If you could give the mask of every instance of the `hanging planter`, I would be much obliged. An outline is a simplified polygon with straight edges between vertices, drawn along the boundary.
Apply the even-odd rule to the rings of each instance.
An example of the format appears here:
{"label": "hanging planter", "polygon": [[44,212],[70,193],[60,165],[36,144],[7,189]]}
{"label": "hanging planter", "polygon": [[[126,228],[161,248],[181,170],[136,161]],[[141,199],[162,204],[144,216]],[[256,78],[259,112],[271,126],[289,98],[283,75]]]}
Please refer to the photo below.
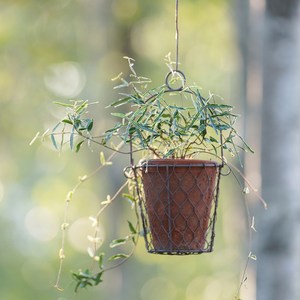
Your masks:
{"label": "hanging planter", "polygon": [[147,249],[150,253],[167,254],[194,254],[212,251],[214,238],[215,235],[214,230],[216,218],[220,177],[220,170],[222,165],[213,161],[197,160],[167,159],[148,160],[142,167],[142,177],[144,192],[146,213],[141,216],[145,219],[144,224],[149,223],[149,228],[144,228],[144,232],[148,232],[145,236]]}
{"label": "hanging planter", "polygon": [[[135,93],[119,100],[111,105],[115,107],[128,104],[135,110],[124,114],[112,113],[123,120],[107,132],[108,140],[115,136],[121,137],[124,142],[130,144],[131,168],[136,187],[136,196],[139,202],[146,247],[149,253],[166,254],[198,254],[212,251],[214,242],[221,169],[224,165],[223,149],[238,155],[237,148],[242,147],[249,148],[233,128],[237,116],[231,112],[232,107],[223,103],[216,103],[217,98],[210,94],[208,98],[202,97],[198,87],[185,86],[186,81],[184,73],[178,70],[174,70],[167,75],[165,85],[160,87],[142,92],[134,86]],[[148,158],[141,165],[134,165],[133,151],[144,151]],[[243,145],[235,145],[234,138],[239,138]],[[219,162],[213,161],[210,157],[217,158]]]}
{"label": "hanging planter", "polygon": [[[184,87],[186,79],[183,72],[177,70],[167,74],[165,87],[158,92],[143,101],[142,117],[138,114],[138,119],[143,125],[144,130],[151,134],[143,141],[138,141],[138,145],[147,144],[146,140],[154,142],[153,147],[148,144],[148,148],[157,156],[161,155],[156,145],[160,145],[164,152],[163,158],[146,160],[140,167],[140,175],[142,179],[143,188],[137,184],[138,193],[146,247],[149,253],[164,254],[198,254],[212,251],[214,241],[220,178],[223,163],[218,163],[211,160],[188,159],[201,152],[205,152],[208,148],[198,148],[205,146],[205,136],[207,132],[207,121],[215,117],[214,111],[218,106],[210,104],[200,94],[198,89],[196,93],[193,89]],[[183,100],[187,101],[184,96],[188,95],[194,106],[179,106],[175,104],[168,105],[165,95],[170,93],[174,97],[178,92]],[[223,157],[222,134],[222,129],[226,129],[219,119],[217,124],[212,124],[216,132],[220,134],[221,156],[221,162]],[[131,150],[134,142],[134,130],[130,130],[128,123],[127,127],[130,137]],[[156,112],[151,119],[147,113],[148,104],[151,110],[158,108],[160,112]],[[138,139],[144,136],[142,131],[138,130]],[[174,79],[180,80],[178,85],[174,88]],[[164,128],[159,134],[153,128]],[[137,172],[134,172],[136,184],[138,181]],[[142,121],[146,116],[147,123]],[[166,139],[167,134],[171,140]],[[215,138],[213,142],[219,142]],[[187,119],[191,120],[190,124]]]}

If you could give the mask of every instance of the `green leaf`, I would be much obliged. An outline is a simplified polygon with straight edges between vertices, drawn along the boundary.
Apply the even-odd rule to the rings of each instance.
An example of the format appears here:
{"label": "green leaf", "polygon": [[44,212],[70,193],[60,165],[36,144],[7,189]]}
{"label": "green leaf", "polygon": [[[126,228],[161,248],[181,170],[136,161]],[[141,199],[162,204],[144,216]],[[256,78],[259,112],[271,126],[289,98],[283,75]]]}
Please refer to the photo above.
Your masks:
{"label": "green leaf", "polygon": [[211,127],[213,127],[213,129],[214,129],[216,134],[218,134],[218,131],[215,124],[214,123],[212,117],[209,115],[208,114],[209,121],[210,119]]}
{"label": "green leaf", "polygon": [[135,228],[131,222],[129,221],[127,221],[128,223],[129,228],[132,234],[137,234],[137,232]]}
{"label": "green leaf", "polygon": [[219,108],[221,110],[226,109],[230,110],[234,107],[230,105],[222,104],[213,103],[211,104],[207,104],[207,106],[205,107],[210,108],[217,109]]}
{"label": "green leaf", "polygon": [[88,123],[86,127],[88,132],[90,132],[92,130],[93,126],[93,119],[87,119],[88,121]]}
{"label": "green leaf", "polygon": [[100,252],[99,257],[98,265],[101,270],[105,267],[103,265],[105,253],[101,253]]}
{"label": "green leaf", "polygon": [[78,114],[82,114],[82,112],[83,112],[87,109],[88,105],[88,101],[87,100],[85,101],[80,105],[76,108],[75,112]]}
{"label": "green leaf", "polygon": [[210,140],[208,141],[214,143],[219,143],[219,141],[215,138],[211,136],[206,140]]}
{"label": "green leaf", "polygon": [[75,150],[77,154],[81,148],[81,147],[85,140],[83,140],[81,141],[78,143],[77,142],[76,149],[77,150]]}
{"label": "green leaf", "polygon": [[175,149],[170,149],[165,155],[164,153],[164,158],[167,158],[173,155],[175,151]]}
{"label": "green leaf", "polygon": [[174,105],[169,105],[170,108],[178,110],[186,110],[189,108]]}
{"label": "green leaf", "polygon": [[114,248],[121,245],[125,244],[128,240],[128,237],[125,237],[127,238],[113,240],[110,244],[110,248]]}
{"label": "green leaf", "polygon": [[136,200],[133,195],[127,193],[123,193],[122,196],[122,197],[127,199],[131,201],[131,202],[135,202]]}
{"label": "green leaf", "polygon": [[129,257],[129,255],[121,253],[119,254],[117,254],[112,256],[107,260],[110,261],[121,259],[125,259]]}
{"label": "green leaf", "polygon": [[229,125],[221,124],[217,125],[214,126],[219,130],[223,131],[233,128]]}
{"label": "green leaf", "polygon": [[108,106],[106,107],[117,107],[125,104],[130,102],[131,98],[132,97],[125,97],[127,98],[123,98],[118,100],[114,102]]}
{"label": "green leaf", "polygon": [[94,286],[96,286],[100,283],[103,282],[102,278],[101,278],[103,274],[103,271],[98,273],[93,277],[94,282]]}
{"label": "green leaf", "polygon": [[73,122],[68,119],[63,119],[62,122],[65,123],[72,125],[73,125]]}
{"label": "green leaf", "polygon": [[69,103],[65,103],[54,101],[53,103],[60,106],[67,107],[68,107],[72,108],[74,105]]}
{"label": "green leaf", "polygon": [[71,131],[70,138],[70,146],[71,150],[73,150],[74,140],[74,126],[73,126]]}
{"label": "green leaf", "polygon": [[107,133],[114,132],[121,128],[122,126],[122,124],[121,123],[117,123],[113,128],[109,129],[106,131],[104,132]]}
{"label": "green leaf", "polygon": [[74,126],[76,130],[80,130],[81,122],[81,120],[80,119],[76,119],[74,118],[73,126]]}
{"label": "green leaf", "polygon": [[123,83],[119,85],[114,87],[114,89],[117,89],[127,87],[129,86],[129,84],[125,79],[121,78],[120,79],[122,82]]}
{"label": "green leaf", "polygon": [[146,146],[144,142],[144,138],[141,132],[136,127],[136,134],[140,140],[141,144],[144,149],[146,148]]}
{"label": "green leaf", "polygon": [[147,131],[153,134],[157,134],[158,133],[147,126],[137,123],[135,123],[136,127],[137,127],[142,130]]}
{"label": "green leaf", "polygon": [[117,117],[121,118],[125,118],[127,116],[123,113],[111,113],[111,115]]}
{"label": "green leaf", "polygon": [[198,129],[197,129],[199,133],[205,133],[206,135],[206,126],[203,124],[201,124]]}
{"label": "green leaf", "polygon": [[52,130],[52,132],[53,134],[56,130],[61,124],[61,122],[58,122],[54,127]]}
{"label": "green leaf", "polygon": [[50,135],[51,141],[52,143],[55,148],[55,149],[59,149],[58,148],[56,141],[56,140],[53,133]]}

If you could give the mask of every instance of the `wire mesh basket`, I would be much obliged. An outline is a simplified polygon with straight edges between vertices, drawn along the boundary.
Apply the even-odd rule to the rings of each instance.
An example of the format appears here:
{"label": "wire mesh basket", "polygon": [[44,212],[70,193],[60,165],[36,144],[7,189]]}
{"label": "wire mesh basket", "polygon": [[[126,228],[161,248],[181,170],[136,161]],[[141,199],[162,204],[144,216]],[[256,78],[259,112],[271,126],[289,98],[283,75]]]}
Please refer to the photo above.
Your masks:
{"label": "wire mesh basket", "polygon": [[142,175],[143,191],[139,192],[140,198],[140,207],[146,247],[149,253],[176,255],[198,254],[212,251],[214,242],[220,179],[222,165],[214,161],[194,160],[170,159],[154,159],[143,163],[140,169]]}

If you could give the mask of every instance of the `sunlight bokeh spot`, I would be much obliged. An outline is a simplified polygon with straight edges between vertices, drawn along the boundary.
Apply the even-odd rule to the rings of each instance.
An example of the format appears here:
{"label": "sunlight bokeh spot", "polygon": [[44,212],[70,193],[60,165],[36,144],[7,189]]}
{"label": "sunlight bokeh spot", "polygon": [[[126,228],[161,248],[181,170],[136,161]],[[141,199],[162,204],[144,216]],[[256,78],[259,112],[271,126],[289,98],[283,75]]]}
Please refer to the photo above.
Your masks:
{"label": "sunlight bokeh spot", "polygon": [[144,300],[150,300],[165,299],[172,300],[176,298],[177,293],[177,289],[174,283],[171,281],[165,278],[160,277],[156,277],[151,279],[145,283],[141,290],[141,299]]}
{"label": "sunlight bokeh spot", "polygon": [[205,278],[201,277],[197,277],[193,279],[189,284],[186,291],[186,300],[203,300],[203,296],[202,292],[205,285],[207,283]]}
{"label": "sunlight bokeh spot", "polygon": [[25,219],[25,224],[26,228],[30,234],[36,239],[42,241],[48,241],[53,239],[57,235],[59,228],[59,220],[56,214],[49,209],[44,207],[34,207],[26,214]]}
{"label": "sunlight bokeh spot", "polygon": [[[163,61],[164,56],[171,50],[168,44],[169,38],[168,31],[165,30],[166,26],[166,22],[162,19],[158,19],[154,22],[151,20],[144,20],[136,23],[131,33],[131,40],[132,46],[135,52],[139,54],[147,57],[152,60],[158,58],[159,62]],[[157,32],[159,32],[161,36],[158,42],[157,38]]]}
{"label": "sunlight bokeh spot", "polygon": [[81,92],[85,85],[86,80],[86,76],[78,63],[72,62],[65,62],[58,64],[54,64],[48,67],[48,70],[44,77],[44,81],[46,86],[51,92],[60,97],[65,97],[69,98],[76,97]]}
{"label": "sunlight bokeh spot", "polygon": [[226,297],[223,293],[223,289],[222,284],[220,280],[216,279],[215,280],[211,279],[207,285],[205,289],[204,294],[203,300],[217,300],[222,298],[222,296]]}

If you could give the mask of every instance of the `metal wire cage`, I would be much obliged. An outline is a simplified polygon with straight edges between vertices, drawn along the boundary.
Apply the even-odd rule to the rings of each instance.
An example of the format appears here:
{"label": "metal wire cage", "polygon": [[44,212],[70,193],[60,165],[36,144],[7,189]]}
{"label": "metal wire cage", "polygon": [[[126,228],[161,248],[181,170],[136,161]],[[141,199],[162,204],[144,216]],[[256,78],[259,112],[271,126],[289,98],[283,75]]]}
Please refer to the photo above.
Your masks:
{"label": "metal wire cage", "polygon": [[[176,255],[201,254],[207,252],[212,252],[214,243],[220,180],[221,170],[224,164],[223,159],[222,132],[220,129],[221,160],[221,164],[211,160],[181,159],[158,159],[148,160],[138,167],[134,165],[132,154],[132,144],[130,136],[131,164],[135,178],[136,186],[136,193],[138,197],[141,216],[146,247],[149,253]],[[194,92],[192,89],[184,88],[185,82],[185,75],[181,71],[177,70],[168,74],[166,78],[166,89],[162,93],[180,92],[199,97],[203,100],[200,94]],[[174,88],[171,79],[174,74],[180,77],[180,85]],[[157,95],[153,94],[146,101],[153,100]],[[141,177],[142,185],[138,184]]]}
{"label": "metal wire cage", "polygon": [[146,247],[149,253],[177,255],[199,254],[213,251],[217,211],[220,179],[222,164],[212,161],[195,160],[169,159],[165,160],[159,159],[155,159],[143,163],[140,168],[143,186],[143,190],[139,192],[139,202]]}

